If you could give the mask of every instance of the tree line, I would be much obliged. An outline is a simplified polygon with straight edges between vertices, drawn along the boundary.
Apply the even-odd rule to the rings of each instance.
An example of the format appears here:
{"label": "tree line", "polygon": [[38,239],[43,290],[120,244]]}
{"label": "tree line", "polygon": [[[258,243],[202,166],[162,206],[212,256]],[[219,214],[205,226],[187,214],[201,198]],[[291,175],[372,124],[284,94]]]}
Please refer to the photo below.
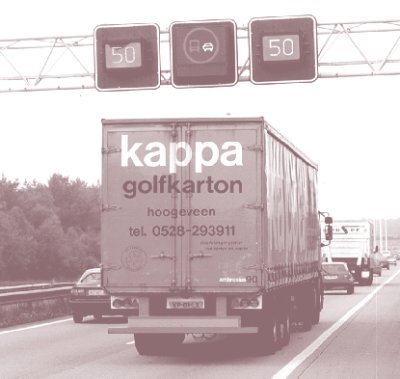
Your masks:
{"label": "tree line", "polygon": [[45,185],[35,182],[21,184],[17,181],[10,181],[3,175],[0,182],[0,281],[39,280],[68,280],[75,279],[87,268],[99,266],[100,258],[100,186],[89,185],[80,179],[72,180],[67,177],[57,174],[53,174]]}
{"label": "tree line", "polygon": [[[100,260],[100,185],[89,185],[80,179],[72,180],[67,177],[57,174],[53,174],[45,185],[35,182],[21,184],[17,181],[10,181],[3,175],[0,181],[0,282],[11,281],[52,280],[70,280],[75,279],[87,268],[99,266]],[[388,239],[400,240],[400,219],[387,220],[388,232]]]}

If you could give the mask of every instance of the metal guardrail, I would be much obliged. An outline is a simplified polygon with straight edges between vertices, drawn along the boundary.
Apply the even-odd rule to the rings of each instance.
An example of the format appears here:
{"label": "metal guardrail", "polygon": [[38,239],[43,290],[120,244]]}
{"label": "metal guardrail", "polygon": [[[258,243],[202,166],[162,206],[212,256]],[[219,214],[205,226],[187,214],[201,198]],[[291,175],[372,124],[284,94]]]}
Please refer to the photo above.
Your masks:
{"label": "metal guardrail", "polygon": [[50,282],[47,282],[43,283],[25,284],[10,286],[0,286],[0,294],[2,293],[6,293],[20,291],[26,291],[36,289],[42,289],[59,287],[68,286],[72,286],[74,282],[56,282],[58,283]]}
{"label": "metal guardrail", "polygon": [[[68,296],[70,293],[73,284],[66,283],[54,285],[50,288],[26,289],[27,285],[23,290],[17,290],[0,293],[0,305],[7,305],[16,304],[24,302],[30,302],[40,300],[45,300]],[[14,287],[15,288],[21,289],[19,285]]]}

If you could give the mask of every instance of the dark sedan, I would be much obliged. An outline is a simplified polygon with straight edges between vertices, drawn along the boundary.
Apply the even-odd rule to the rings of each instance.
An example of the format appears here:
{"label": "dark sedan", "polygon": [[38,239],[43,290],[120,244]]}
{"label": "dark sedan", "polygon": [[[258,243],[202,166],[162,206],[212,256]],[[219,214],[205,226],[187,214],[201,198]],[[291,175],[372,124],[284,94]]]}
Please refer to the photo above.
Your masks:
{"label": "dark sedan", "polygon": [[389,250],[386,250],[382,251],[382,256],[383,256],[386,261],[387,259],[388,264],[390,265],[397,266],[397,261],[396,259]]}
{"label": "dark sedan", "polygon": [[347,263],[339,262],[326,263],[322,263],[323,284],[324,290],[346,290],[348,295],[354,293],[354,279],[346,264]]}
{"label": "dark sedan", "polygon": [[383,254],[380,254],[379,256],[381,267],[389,270],[390,268],[390,264],[388,258],[388,256]]}
{"label": "dark sedan", "polygon": [[81,323],[84,317],[91,315],[97,320],[101,320],[103,315],[126,315],[130,314],[128,310],[115,309],[111,309],[111,297],[101,285],[101,268],[94,268],[86,270],[78,281],[76,282],[71,291],[69,302],[70,307],[72,311],[73,319],[75,323]]}

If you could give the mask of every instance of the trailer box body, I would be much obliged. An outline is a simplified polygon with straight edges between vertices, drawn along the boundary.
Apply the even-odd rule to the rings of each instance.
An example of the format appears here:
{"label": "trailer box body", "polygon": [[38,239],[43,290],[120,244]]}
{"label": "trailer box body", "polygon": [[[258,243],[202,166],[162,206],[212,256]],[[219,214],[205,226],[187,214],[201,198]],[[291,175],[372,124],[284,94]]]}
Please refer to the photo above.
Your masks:
{"label": "trailer box body", "polygon": [[[247,294],[263,299],[255,303],[258,310],[266,307],[266,294],[285,290],[285,298],[294,298],[292,290],[320,280],[320,230],[316,198],[317,166],[261,118],[226,118],[202,119],[103,120],[102,209],[102,282],[120,306],[124,296],[131,295],[131,302],[139,307],[139,317],[132,320],[131,332],[144,333],[146,325],[152,333],[157,324],[161,334],[177,328],[172,316],[181,320],[179,331],[187,333],[200,330],[223,331],[229,333],[241,332],[245,323],[232,306],[240,295]],[[210,317],[213,321],[198,320],[190,321],[191,316]],[[247,331],[257,333],[257,325]],[[168,316],[162,321],[151,318]],[[234,315],[233,325],[229,318]]]}
{"label": "trailer box body", "polygon": [[[119,128],[114,125],[105,131],[106,145],[110,152],[104,155],[104,202],[111,208],[103,213],[103,267],[119,266],[118,270],[105,270],[105,284],[112,292],[121,291],[169,292],[175,289],[194,289],[198,291],[214,292],[219,290],[234,291],[238,288],[251,291],[262,283],[261,271],[253,269],[262,262],[261,251],[262,240],[261,227],[261,213],[258,209],[262,202],[263,185],[261,172],[263,163],[256,147],[262,145],[262,136],[259,124],[221,125],[211,122],[206,124],[177,127],[171,123],[139,123],[125,124]],[[122,152],[113,152],[113,148],[118,146]],[[257,277],[248,281],[247,276]]]}
{"label": "trailer box body", "polygon": [[373,280],[373,269],[374,261],[373,257],[374,243],[374,229],[371,222],[364,220],[337,220],[332,224],[333,230],[333,238],[328,250],[328,259],[334,262],[345,262],[357,281],[363,284],[372,284]]}

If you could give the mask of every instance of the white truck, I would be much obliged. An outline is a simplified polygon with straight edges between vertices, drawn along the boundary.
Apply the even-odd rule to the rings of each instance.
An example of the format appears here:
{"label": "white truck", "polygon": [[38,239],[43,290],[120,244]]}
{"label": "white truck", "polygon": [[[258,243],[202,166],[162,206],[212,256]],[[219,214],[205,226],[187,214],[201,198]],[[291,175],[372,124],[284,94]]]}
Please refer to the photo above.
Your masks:
{"label": "white truck", "polygon": [[364,220],[337,220],[332,224],[333,238],[327,250],[326,260],[333,262],[345,262],[352,273],[356,281],[363,285],[371,285],[373,282],[373,270],[375,262],[374,257],[374,228],[371,222]]}
{"label": "white truck", "polygon": [[317,166],[261,118],[177,119],[103,120],[102,199],[102,284],[111,293],[111,307],[118,309],[137,309],[137,315],[129,318],[128,325],[109,329],[110,334],[133,333],[138,354],[161,354],[180,345],[188,333],[252,334],[253,346],[258,352],[269,353],[289,342],[291,322],[299,322],[308,330],[313,323],[318,323],[323,303],[321,264],[320,214],[317,208]]}

